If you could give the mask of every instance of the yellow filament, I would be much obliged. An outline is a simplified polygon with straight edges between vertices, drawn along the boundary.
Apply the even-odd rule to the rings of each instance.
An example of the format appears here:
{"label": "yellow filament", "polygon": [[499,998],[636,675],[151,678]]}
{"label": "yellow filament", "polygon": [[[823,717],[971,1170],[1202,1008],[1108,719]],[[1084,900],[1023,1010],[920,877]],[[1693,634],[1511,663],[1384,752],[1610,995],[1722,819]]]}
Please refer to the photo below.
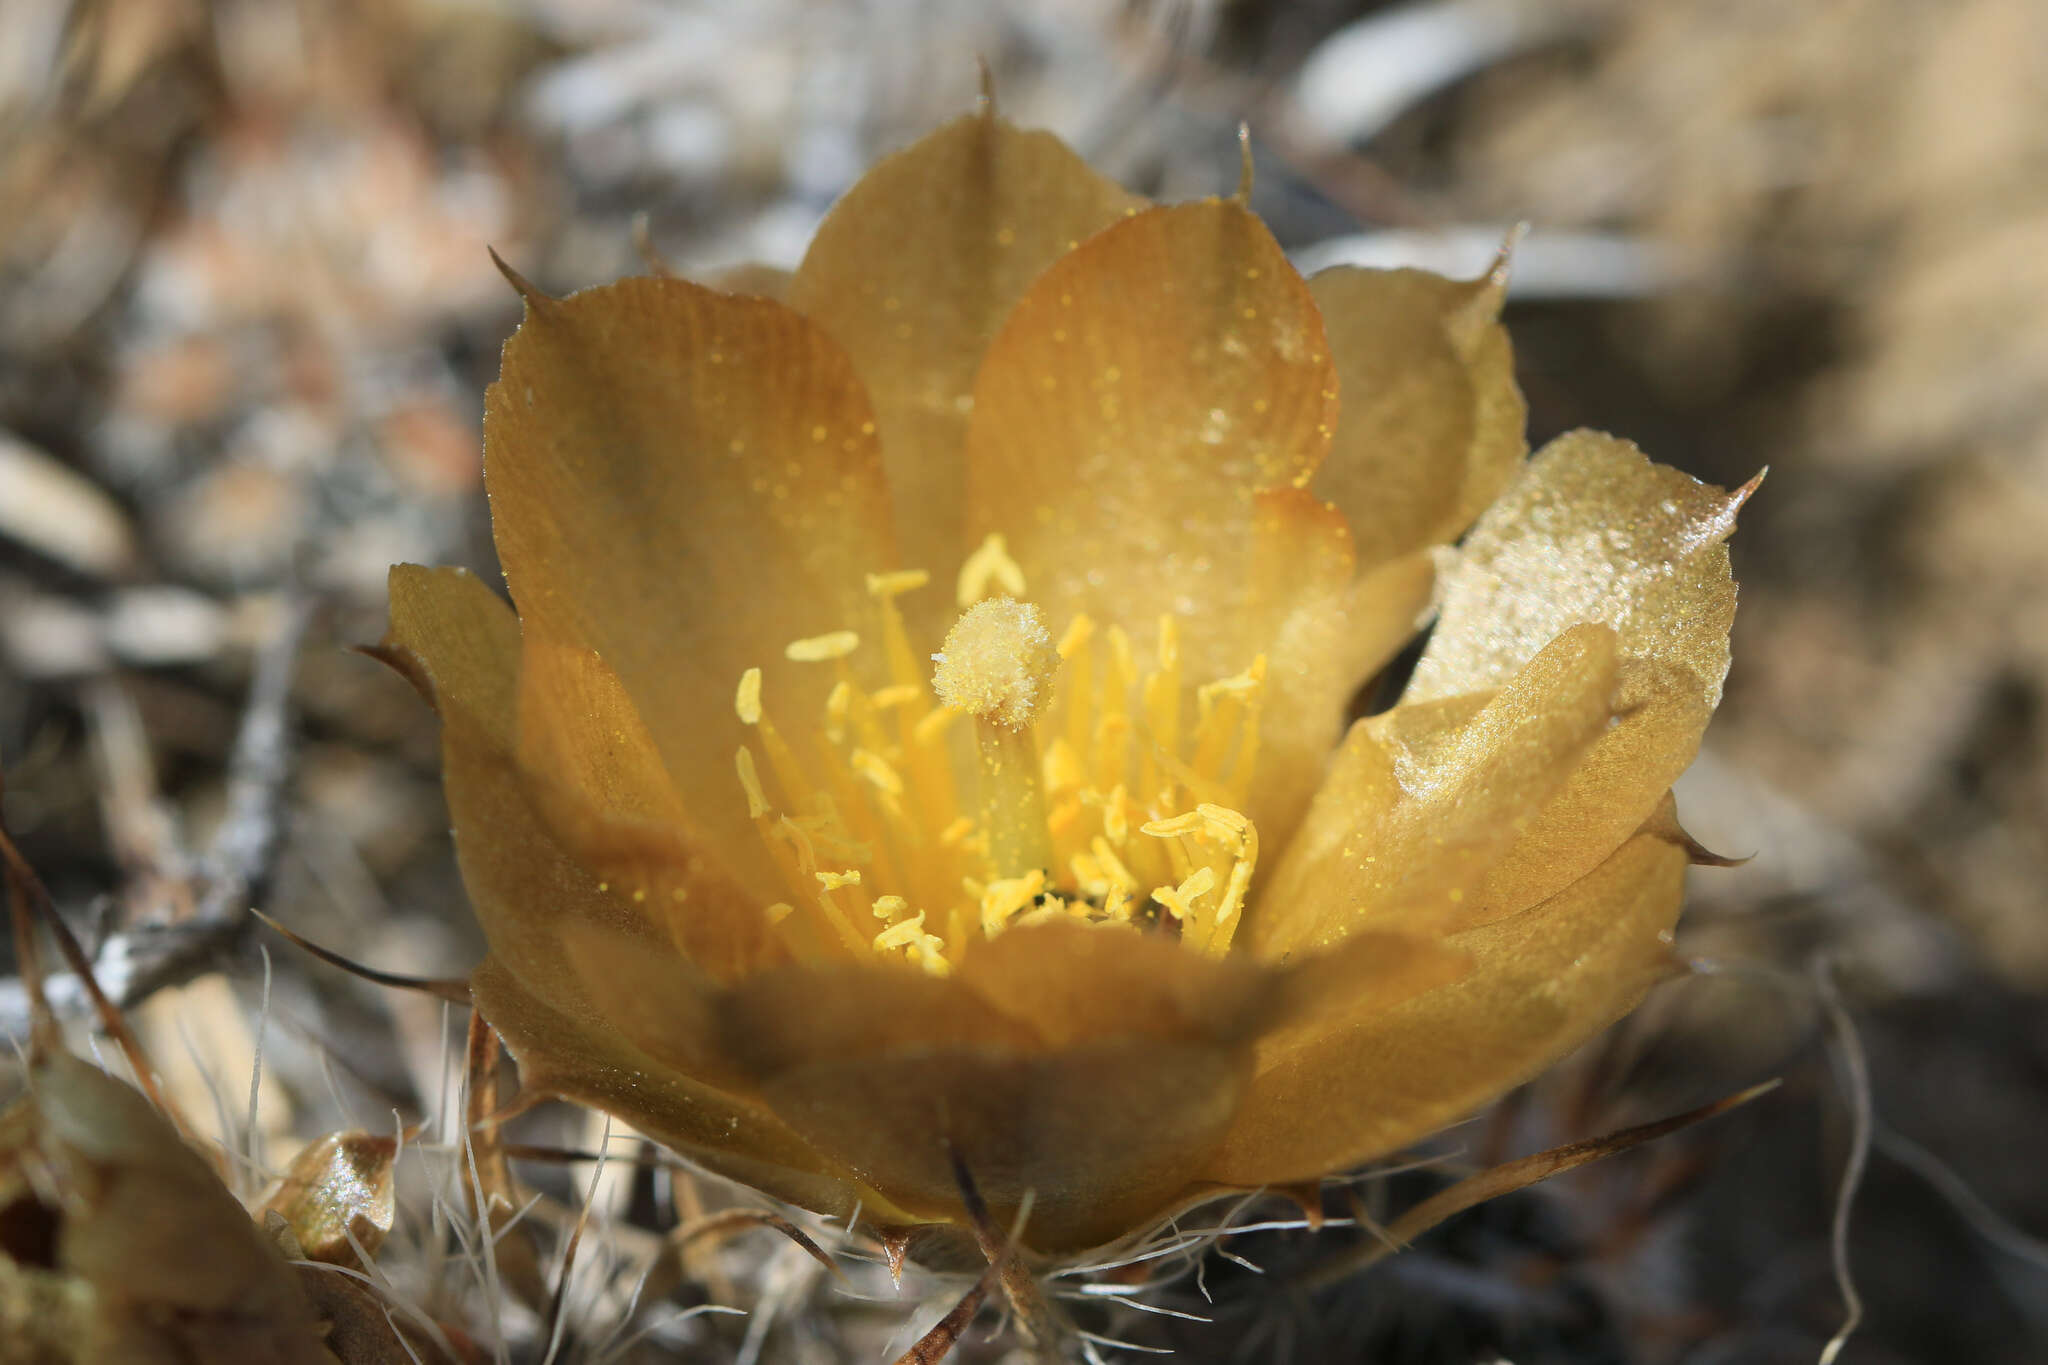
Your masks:
{"label": "yellow filament", "polygon": [[[966,608],[927,675],[911,645],[898,598],[928,585],[929,574],[914,570],[868,576],[875,635],[839,630],[790,642],[783,655],[795,664],[829,663],[836,676],[820,707],[800,724],[771,716],[761,669],[746,669],[734,690],[734,713],[754,737],[734,754],[745,806],[788,890],[764,912],[793,953],[809,961],[836,954],[882,954],[934,973],[950,972],[978,940],[1057,919],[1175,934],[1190,952],[1226,952],[1254,887],[1258,834],[1241,810],[1254,770],[1268,661],[1255,657],[1242,672],[1206,681],[1184,679],[1180,619],[1160,617],[1152,660],[1143,669],[1124,629],[1076,614],[1055,640],[1036,608],[1017,600],[1024,574],[999,537],[990,537],[964,563],[954,588]],[[981,798],[965,809],[955,794],[954,764],[968,751],[977,755]],[[973,749],[951,731],[962,715],[972,721]]]}

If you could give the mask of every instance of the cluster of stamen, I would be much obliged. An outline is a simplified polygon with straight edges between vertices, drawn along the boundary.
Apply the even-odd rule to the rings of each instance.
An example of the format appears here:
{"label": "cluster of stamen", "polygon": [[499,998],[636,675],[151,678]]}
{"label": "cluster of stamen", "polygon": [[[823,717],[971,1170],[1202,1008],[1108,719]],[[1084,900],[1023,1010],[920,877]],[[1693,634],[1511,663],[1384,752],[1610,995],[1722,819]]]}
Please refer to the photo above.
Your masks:
{"label": "cluster of stamen", "polygon": [[[1176,619],[1160,618],[1153,667],[1142,672],[1126,632],[1076,616],[1054,644],[999,536],[992,536],[968,559],[956,583],[963,616],[947,639],[932,680],[910,646],[897,598],[928,584],[923,570],[869,576],[866,586],[878,609],[886,684],[864,687],[852,663],[864,642],[847,630],[791,642],[784,656],[793,667],[831,667],[836,675],[819,717],[799,733],[785,733],[768,714],[758,667],[742,675],[734,707],[752,734],[735,759],[750,816],[789,893],[766,911],[794,954],[805,961],[868,952],[895,954],[938,974],[948,971],[974,943],[1020,925],[1058,918],[1174,933],[1192,950],[1222,955],[1241,917],[1258,854],[1257,830],[1241,812],[1257,756],[1263,656],[1242,673],[1195,688],[1195,715],[1185,716]],[[977,762],[969,766],[961,730],[971,725]]]}

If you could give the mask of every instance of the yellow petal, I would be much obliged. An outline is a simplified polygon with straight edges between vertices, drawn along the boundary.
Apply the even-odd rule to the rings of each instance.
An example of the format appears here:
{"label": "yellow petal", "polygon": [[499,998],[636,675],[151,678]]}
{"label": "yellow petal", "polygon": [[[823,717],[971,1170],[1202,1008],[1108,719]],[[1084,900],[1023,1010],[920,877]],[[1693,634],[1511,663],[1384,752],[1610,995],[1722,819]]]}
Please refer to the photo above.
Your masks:
{"label": "yellow petal", "polygon": [[[486,470],[496,542],[526,632],[599,652],[630,694],[685,800],[759,893],[773,889],[772,874],[733,789],[731,758],[741,735],[728,705],[742,671],[780,657],[788,641],[864,624],[864,574],[895,562],[872,411],[844,353],[815,325],[774,301],[726,295],[676,279],[636,277],[556,301],[530,296],[526,319],[505,349],[500,380],[486,394]],[[819,670],[799,670],[781,689],[805,715],[821,703],[830,680]]]}
{"label": "yellow petal", "polygon": [[1463,978],[1392,1005],[1348,989],[1334,974],[1322,1008],[1261,1044],[1255,1076],[1224,1145],[1204,1175],[1222,1183],[1257,1185],[1313,1178],[1411,1143],[1521,1083],[1625,1013],[1672,967],[1666,943],[1680,905],[1685,852],[1651,834],[1632,839],[1592,873],[1540,907],[1453,936],[1449,945],[1470,954],[1474,965]]}
{"label": "yellow petal", "polygon": [[1404,702],[1493,687],[1562,630],[1584,621],[1603,622],[1617,633],[1621,656],[1618,722],[1596,745],[1562,793],[1535,816],[1524,838],[1479,894],[1495,913],[1508,913],[1543,899],[1585,874],[1642,824],[1690,761],[1721,694],[1736,596],[1724,544],[1746,490],[1733,495],[1651,462],[1626,441],[1584,431],[1559,438],[1532,459],[1523,478],[1479,521],[1445,579],[1444,612]]}
{"label": "yellow petal", "polygon": [[1201,629],[1184,631],[1182,676],[1195,681],[1227,676],[1245,668],[1265,643],[1242,633],[1257,490],[1305,483],[1323,454],[1335,416],[1335,379],[1314,302],[1263,225],[1237,202],[1212,200],[1151,209],[1111,226],[1059,261],[1029,289],[990,348],[976,384],[967,446],[969,525],[973,538],[1000,531],[1025,575],[1028,593],[1058,621],[1083,611],[1100,623],[1121,625],[1147,649],[1161,613],[1203,618]]}
{"label": "yellow petal", "polygon": [[718,270],[703,278],[704,283],[723,292],[745,295],[787,302],[792,274],[786,270],[761,263],[743,263]]}
{"label": "yellow petal", "polygon": [[[787,299],[846,346],[875,403],[906,562],[948,580],[969,547],[963,536],[963,445],[975,371],[990,340],[1024,289],[1055,259],[1144,202],[1094,173],[1055,136],[1020,130],[987,111],[957,119],[872,168],[827,215],[790,285]],[[903,604],[914,613],[927,605],[915,596]],[[952,607],[934,592],[934,610]]]}
{"label": "yellow petal", "polygon": [[1335,439],[1313,488],[1341,508],[1352,524],[1360,563],[1369,567],[1456,537],[1507,483],[1524,453],[1525,405],[1516,386],[1508,337],[1498,318],[1505,283],[1491,275],[1472,281],[1455,281],[1422,271],[1338,267],[1318,273],[1308,286],[1322,312],[1339,377],[1341,408]]}
{"label": "yellow petal", "polygon": [[535,636],[525,641],[518,684],[518,759],[529,798],[578,868],[628,898],[653,922],[666,925],[672,942],[697,967],[720,980],[782,960],[784,954],[754,896],[735,878],[715,843],[682,802],[632,700],[609,667],[594,652]]}
{"label": "yellow petal", "polygon": [[1442,931],[1475,921],[1476,888],[1517,838],[1530,815],[1563,786],[1614,715],[1616,636],[1604,626],[1586,625],[1567,631],[1520,671],[1510,684],[1474,713],[1475,698],[1401,708],[1355,725],[1300,828],[1246,923],[1249,947],[1267,961],[1297,950],[1327,948],[1362,928]]}
{"label": "yellow petal", "polygon": [[948,979],[890,965],[783,968],[739,982],[721,996],[719,1036],[763,1097],[790,1128],[921,1219],[960,1220],[961,1206],[951,1153],[958,1153],[1000,1219],[1008,1220],[1028,1190],[1035,1199],[1025,1242],[1042,1252],[1089,1245],[1123,1229],[1183,1186],[1228,1119],[1258,1025],[1273,1009],[1272,981],[1250,964],[1205,961],[1169,942],[1144,940],[1133,931],[1044,925],[1022,927],[976,949]]}
{"label": "yellow petal", "polygon": [[1008,1226],[1028,1193],[1033,1203],[1022,1241],[1030,1248],[1053,1254],[1098,1245],[1155,1211],[1189,1183],[1235,1113],[1250,1047],[1126,1038],[1049,1053],[1012,1053],[959,1045],[812,1062],[764,1077],[761,1094],[791,1129],[859,1172],[866,1182],[921,1219],[963,1221],[953,1159],[958,1154],[999,1221]]}
{"label": "yellow petal", "polygon": [[1124,1037],[1238,1043],[1258,1031],[1279,1005],[1276,976],[1241,955],[1215,959],[1188,951],[1166,936],[1126,928],[1051,922],[1020,926],[972,947],[956,971],[955,979],[1006,1016],[1030,1030],[1042,1046],[1055,1049],[1089,1041]]}
{"label": "yellow petal", "polygon": [[1411,639],[1430,600],[1435,569],[1427,553],[1407,554],[1360,576],[1346,519],[1333,507],[1303,489],[1291,487],[1259,492],[1253,526],[1250,586],[1243,635],[1261,643],[1269,661],[1261,710],[1259,759],[1247,812],[1262,831],[1291,832],[1323,777],[1355,691]]}
{"label": "yellow petal", "polygon": [[397,565],[389,573],[390,624],[381,644],[364,651],[405,676],[444,717],[452,707],[467,711],[475,725],[510,749],[515,726],[517,669],[521,642],[520,623],[506,602],[465,569]]}
{"label": "yellow petal", "polygon": [[487,959],[472,976],[472,993],[520,1066],[521,1084],[536,1091],[588,1104],[615,1115],[707,1168],[776,1197],[830,1216],[848,1216],[860,1205],[883,1221],[914,1221],[796,1136],[757,1101],[705,1084],[644,1054],[610,1028],[573,1017],[545,1003],[495,960]]}

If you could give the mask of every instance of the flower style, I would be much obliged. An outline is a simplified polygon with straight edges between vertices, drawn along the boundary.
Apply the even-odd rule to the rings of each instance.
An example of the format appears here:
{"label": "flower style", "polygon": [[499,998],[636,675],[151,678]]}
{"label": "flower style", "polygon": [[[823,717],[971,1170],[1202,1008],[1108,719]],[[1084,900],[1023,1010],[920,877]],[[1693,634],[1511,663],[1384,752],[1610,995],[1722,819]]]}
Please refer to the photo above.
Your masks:
{"label": "flower style", "polygon": [[[669,277],[632,278],[556,300],[534,291],[486,404],[486,469],[497,546],[517,612],[462,570],[397,568],[382,654],[437,706],[461,871],[491,945],[471,990],[535,1089],[600,1106],[706,1166],[796,1204],[898,1230],[965,1222],[959,1168],[1036,1252],[1062,1254],[1109,1241],[1207,1191],[1306,1181],[1411,1143],[1522,1081],[1624,1013],[1664,974],[1688,856],[1669,796],[1720,696],[1735,596],[1723,543],[1740,502],[1596,433],[1566,435],[1526,462],[1500,280],[1336,268],[1305,282],[1238,198],[1152,207],[1095,175],[1058,141],[982,111],[882,162],[831,212],[800,269],[734,295]],[[1350,699],[1436,608],[1438,625],[1398,706],[1345,728]]]}

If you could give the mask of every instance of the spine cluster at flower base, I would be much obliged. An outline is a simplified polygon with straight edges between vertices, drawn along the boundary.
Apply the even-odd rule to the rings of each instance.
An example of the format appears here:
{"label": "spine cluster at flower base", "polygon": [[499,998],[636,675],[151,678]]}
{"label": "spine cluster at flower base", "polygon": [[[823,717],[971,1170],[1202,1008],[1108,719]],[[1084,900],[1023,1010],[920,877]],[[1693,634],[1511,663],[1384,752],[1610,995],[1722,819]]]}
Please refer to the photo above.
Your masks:
{"label": "spine cluster at flower base", "polygon": [[1170,933],[1193,951],[1223,955],[1240,919],[1258,855],[1258,833],[1242,811],[1256,761],[1264,657],[1254,658],[1244,672],[1194,688],[1194,715],[1186,716],[1177,619],[1160,617],[1151,668],[1141,669],[1129,634],[1077,615],[1056,642],[997,536],[968,559],[957,582],[962,614],[939,653],[932,677],[911,646],[897,598],[929,584],[922,569],[869,576],[879,619],[881,668],[864,668],[862,636],[846,629],[789,643],[784,663],[837,672],[820,716],[783,728],[771,716],[759,667],[741,677],[734,706],[754,738],[735,755],[738,778],[754,826],[780,871],[789,896],[764,910],[799,961],[863,953],[891,954],[943,975],[978,941],[1020,924],[1061,917],[1117,930]]}

